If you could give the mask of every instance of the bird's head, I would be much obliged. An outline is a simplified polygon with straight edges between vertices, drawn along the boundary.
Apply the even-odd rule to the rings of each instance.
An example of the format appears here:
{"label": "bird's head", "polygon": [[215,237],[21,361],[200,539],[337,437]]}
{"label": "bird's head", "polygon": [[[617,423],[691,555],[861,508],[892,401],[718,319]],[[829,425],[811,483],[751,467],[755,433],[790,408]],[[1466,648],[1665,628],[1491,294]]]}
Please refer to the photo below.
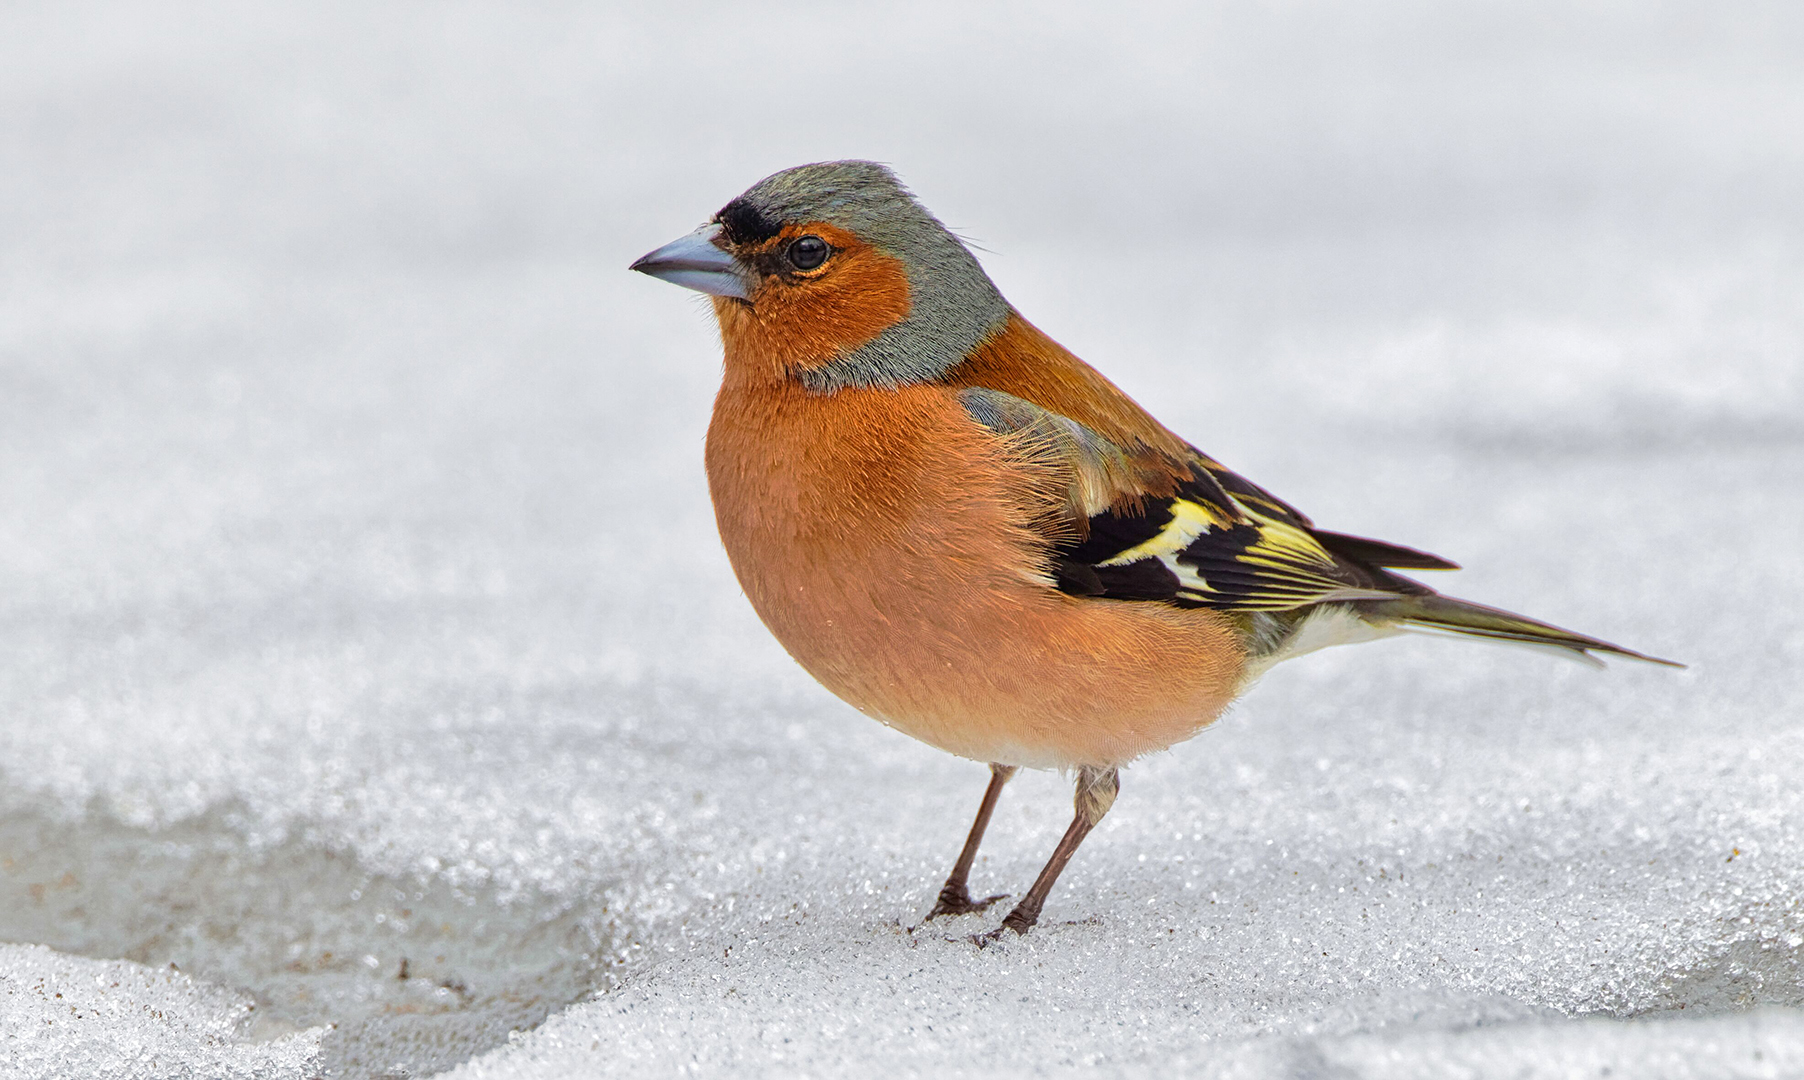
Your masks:
{"label": "bird's head", "polygon": [[842,161],[804,165],[770,175],[728,203],[704,227],[637,260],[631,268],[713,296],[728,356],[729,371],[752,377],[799,379],[812,390],[829,391],[846,386],[900,385],[938,378],[1004,325],[1009,307],[964,244],[925,209],[886,167],[872,162]]}

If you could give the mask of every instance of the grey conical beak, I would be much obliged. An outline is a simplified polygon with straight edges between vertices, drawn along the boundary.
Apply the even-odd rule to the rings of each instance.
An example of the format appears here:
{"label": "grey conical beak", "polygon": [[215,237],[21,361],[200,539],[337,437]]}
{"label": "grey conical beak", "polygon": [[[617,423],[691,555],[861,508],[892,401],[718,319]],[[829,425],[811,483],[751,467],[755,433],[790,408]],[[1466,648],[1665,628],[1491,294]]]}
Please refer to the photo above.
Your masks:
{"label": "grey conical beak", "polygon": [[711,223],[686,236],[648,253],[633,263],[630,268],[671,283],[712,295],[740,299],[749,299],[748,283],[743,269],[735,258],[714,242],[721,232],[721,226]]}

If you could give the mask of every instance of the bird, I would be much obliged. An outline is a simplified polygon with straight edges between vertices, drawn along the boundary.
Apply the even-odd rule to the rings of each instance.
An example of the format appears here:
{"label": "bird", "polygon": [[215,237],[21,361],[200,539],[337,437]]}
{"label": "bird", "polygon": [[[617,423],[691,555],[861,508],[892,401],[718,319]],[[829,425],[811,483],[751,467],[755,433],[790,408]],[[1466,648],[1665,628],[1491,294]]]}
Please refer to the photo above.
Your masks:
{"label": "bird", "polygon": [[1275,663],[1322,647],[1415,630],[1541,646],[1596,663],[1598,655],[1683,666],[1523,616],[1443,595],[1398,571],[1458,570],[1451,560],[1401,545],[1325,530],[1293,506],[1219,463],[1164,426],[1094,368],[1046,335],[1006,301],[965,242],[930,213],[887,165],[852,159],[799,165],[768,176],[728,202],[700,228],[637,259],[630,269],[710,296],[724,350],[723,374],[705,441],[706,472],[720,537],[742,590],[765,625],[803,669],[850,706],[930,746],[990,765],[990,778],[966,841],[925,920],[985,910],[1010,894],[973,899],[968,879],[1002,789],[1021,767],[1075,774],[1074,817],[1040,874],[982,945],[1036,926],[1057,877],[1117,798],[1122,767],[1200,733]]}

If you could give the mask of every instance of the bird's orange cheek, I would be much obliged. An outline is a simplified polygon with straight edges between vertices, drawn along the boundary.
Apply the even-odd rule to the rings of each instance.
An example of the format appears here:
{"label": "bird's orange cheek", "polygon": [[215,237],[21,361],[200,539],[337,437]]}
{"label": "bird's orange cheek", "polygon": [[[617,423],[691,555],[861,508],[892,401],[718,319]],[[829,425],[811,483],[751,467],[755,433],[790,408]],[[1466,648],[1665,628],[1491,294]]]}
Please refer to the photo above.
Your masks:
{"label": "bird's orange cheek", "polygon": [[868,343],[884,330],[906,318],[910,309],[909,287],[903,264],[893,257],[867,248],[840,252],[824,275],[799,281],[768,278],[752,297],[750,304],[717,299],[715,305],[721,328],[729,369],[754,378],[785,378],[828,362]]}

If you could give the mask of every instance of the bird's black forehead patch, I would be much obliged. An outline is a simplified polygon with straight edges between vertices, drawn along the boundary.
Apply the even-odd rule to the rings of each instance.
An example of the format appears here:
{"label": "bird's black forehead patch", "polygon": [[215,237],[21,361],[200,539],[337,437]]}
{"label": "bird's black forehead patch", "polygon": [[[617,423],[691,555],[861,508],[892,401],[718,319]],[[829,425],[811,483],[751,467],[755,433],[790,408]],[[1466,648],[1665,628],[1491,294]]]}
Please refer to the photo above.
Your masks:
{"label": "bird's black forehead patch", "polygon": [[717,213],[716,220],[721,224],[728,239],[735,244],[758,243],[771,239],[779,233],[781,224],[742,196],[731,201]]}

